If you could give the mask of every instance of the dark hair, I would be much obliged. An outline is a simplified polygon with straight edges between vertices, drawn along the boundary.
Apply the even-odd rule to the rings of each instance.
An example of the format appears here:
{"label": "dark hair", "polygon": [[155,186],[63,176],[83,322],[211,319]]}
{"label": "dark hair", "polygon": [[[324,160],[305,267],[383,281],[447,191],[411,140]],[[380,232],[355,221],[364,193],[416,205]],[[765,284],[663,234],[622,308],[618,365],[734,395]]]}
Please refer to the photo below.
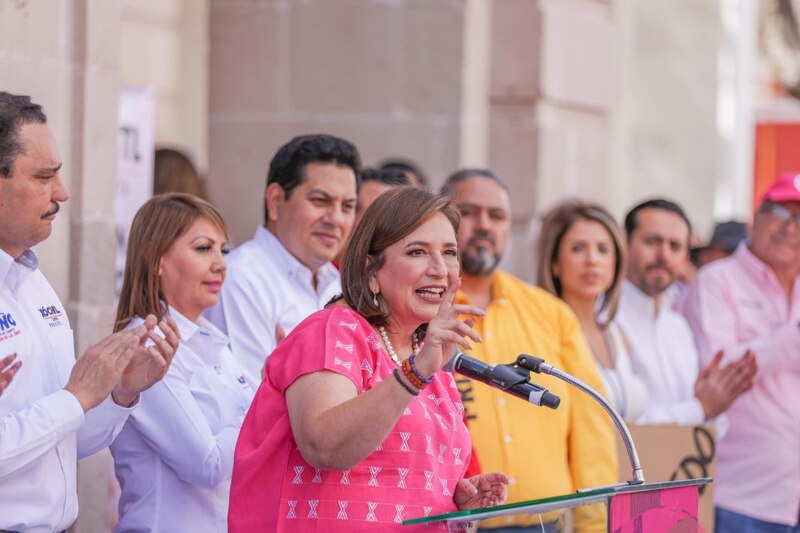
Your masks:
{"label": "dark hair", "polygon": [[361,184],[368,182],[376,182],[393,186],[400,186],[411,185],[410,181],[405,173],[401,170],[393,168],[383,168],[377,169],[373,167],[365,167],[360,174],[360,180]]}
{"label": "dark hair", "polygon": [[665,210],[678,215],[683,219],[687,226],[689,235],[691,235],[692,228],[691,223],[681,206],[674,202],[666,199],[657,198],[645,201],[637,205],[629,211],[625,218],[624,224],[627,240],[630,241],[633,233],[638,225],[638,213],[642,210],[652,208]]}
{"label": "dark hair", "polygon": [[13,164],[16,157],[23,149],[20,137],[20,129],[22,125],[30,123],[46,124],[47,119],[41,105],[33,103],[29,96],[15,95],[0,91],[0,177],[10,177],[13,172]]}
{"label": "dark hair", "polygon": [[386,325],[389,317],[384,305],[380,300],[377,308],[372,304],[374,296],[369,287],[369,279],[384,266],[386,248],[399,241],[417,229],[437,213],[443,213],[450,222],[457,236],[460,219],[459,212],[450,198],[436,195],[412,186],[405,186],[388,191],[377,198],[368,208],[354,230],[343,256],[341,270],[342,297],[347,304],[372,324],[377,326]]}
{"label": "dark hair", "polygon": [[494,172],[485,168],[466,168],[457,171],[450,175],[445,181],[440,190],[440,194],[448,196],[453,196],[454,189],[456,184],[473,177],[481,177],[490,179],[500,185],[505,191],[510,192],[509,188],[504,179]]}
{"label": "dark hair", "polygon": [[174,192],[181,192],[191,194],[207,200],[205,188],[195,167],[185,154],[177,150],[165,148],[155,150],[154,166],[153,195]]}
{"label": "dark hair", "polygon": [[[381,161],[380,170],[394,170],[402,172],[403,174],[412,173],[417,177],[420,185],[425,189],[428,185],[428,178],[422,171],[419,166],[410,160],[398,158],[392,158]],[[413,185],[407,177],[410,185]]]}
{"label": "dark hair", "polygon": [[[328,134],[313,134],[297,136],[280,148],[271,161],[267,176],[267,186],[273,183],[279,183],[288,199],[295,187],[302,183],[305,178],[305,168],[307,164],[314,162],[331,163],[352,168],[356,176],[356,186],[358,186],[358,177],[361,167],[361,162],[359,154],[355,146],[348,141]],[[264,223],[268,223],[268,207],[264,200]]]}
{"label": "dark hair", "polygon": [[219,212],[209,203],[193,195],[182,193],[169,193],[154,196],[140,208],[133,219],[130,232],[122,287],[119,300],[114,331],[122,330],[135,316],[144,317],[153,313],[160,322],[166,311],[163,302],[169,305],[162,291],[160,277],[158,273],[160,260],[176,240],[198,219],[205,218],[220,228],[227,238],[229,234],[227,224]]}
{"label": "dark hair", "polygon": [[612,321],[616,314],[619,302],[622,283],[626,270],[626,252],[623,241],[622,231],[610,213],[600,205],[576,200],[568,200],[555,205],[544,217],[539,240],[537,278],[537,284],[556,296],[561,297],[563,292],[561,283],[553,271],[553,264],[557,259],[563,237],[577,220],[589,220],[601,224],[610,234],[615,250],[616,262],[612,284],[605,294],[601,306],[596,312],[596,316],[602,315],[604,311],[608,310],[603,327]]}

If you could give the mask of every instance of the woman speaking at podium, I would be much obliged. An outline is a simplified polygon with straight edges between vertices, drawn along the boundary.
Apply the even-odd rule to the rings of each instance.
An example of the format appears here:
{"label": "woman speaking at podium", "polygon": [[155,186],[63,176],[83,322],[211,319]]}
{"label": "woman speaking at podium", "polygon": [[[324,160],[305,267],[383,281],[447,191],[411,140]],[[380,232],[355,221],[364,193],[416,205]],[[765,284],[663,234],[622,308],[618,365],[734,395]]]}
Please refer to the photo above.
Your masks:
{"label": "woman speaking at podium", "polygon": [[264,378],[245,421],[236,448],[228,527],[234,533],[259,531],[302,532],[414,531],[401,525],[403,520],[504,502],[507,477],[499,472],[464,478],[472,443],[463,421],[463,408],[452,375],[440,370],[458,346],[467,349],[470,342],[480,342],[469,318],[461,322],[459,315],[481,315],[479,308],[452,303],[459,284],[459,263],[456,240],[459,214],[450,201],[418,189],[405,187],[385,193],[371,205],[353,233],[342,262],[342,296],[298,325],[269,357]]}

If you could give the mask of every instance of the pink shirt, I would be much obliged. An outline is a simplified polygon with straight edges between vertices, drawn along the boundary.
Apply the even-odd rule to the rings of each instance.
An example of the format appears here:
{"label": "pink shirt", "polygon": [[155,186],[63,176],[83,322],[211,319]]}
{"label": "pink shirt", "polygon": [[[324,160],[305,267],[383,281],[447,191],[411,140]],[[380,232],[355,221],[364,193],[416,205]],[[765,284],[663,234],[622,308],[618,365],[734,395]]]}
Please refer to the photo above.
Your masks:
{"label": "pink shirt", "polygon": [[[471,442],[463,418],[463,409],[453,377],[443,371],[436,374],[434,382],[412,401],[385,441],[361,463],[347,471],[319,470],[308,464],[299,451],[291,430],[284,393],[299,376],[323,370],[333,371],[350,379],[361,394],[388,378],[395,366],[383,349],[372,328],[360,315],[345,307],[332,307],[313,314],[292,331],[268,360],[267,374],[246,417],[236,448],[228,522],[231,533],[267,531],[291,532],[434,531],[439,525],[402,527],[402,520],[457,510],[452,497],[456,484],[463,476],[470,458]],[[380,409],[373,416],[381,417]]]}
{"label": "pink shirt", "polygon": [[757,519],[791,525],[797,524],[800,507],[800,327],[800,277],[796,278],[790,300],[771,268],[754,256],[743,243],[731,257],[716,261],[700,270],[696,282],[689,290],[685,304],[684,313],[694,333],[701,359],[707,363],[719,349],[725,349],[725,360],[738,359],[748,347],[756,353],[759,368],[754,388],[737,399],[727,412],[731,428],[718,443],[714,495],[719,506]]}

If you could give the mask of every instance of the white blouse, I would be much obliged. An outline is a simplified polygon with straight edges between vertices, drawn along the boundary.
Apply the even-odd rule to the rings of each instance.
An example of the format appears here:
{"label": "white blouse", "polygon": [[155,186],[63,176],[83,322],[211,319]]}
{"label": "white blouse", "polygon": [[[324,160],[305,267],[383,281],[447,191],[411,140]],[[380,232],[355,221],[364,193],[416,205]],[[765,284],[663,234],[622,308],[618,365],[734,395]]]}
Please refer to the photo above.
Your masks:
{"label": "white blouse", "polygon": [[[235,446],[241,426],[254,394],[229,350],[227,337],[201,316],[195,324],[172,309],[168,312],[178,326],[181,337],[180,344],[166,377],[141,394],[140,403],[111,447],[115,462],[115,471],[121,487],[118,532],[134,531],[162,532],[181,531],[204,532],[227,532],[227,512]],[[128,327],[134,327],[143,321],[138,317]]]}
{"label": "white blouse", "polygon": [[639,418],[646,410],[648,398],[648,393],[643,381],[634,373],[628,347],[622,336],[622,332],[616,324],[612,323],[607,328],[609,347],[613,354],[614,360],[614,368],[608,368],[601,364],[597,365],[607,393],[607,399],[622,417],[628,422],[632,422]]}

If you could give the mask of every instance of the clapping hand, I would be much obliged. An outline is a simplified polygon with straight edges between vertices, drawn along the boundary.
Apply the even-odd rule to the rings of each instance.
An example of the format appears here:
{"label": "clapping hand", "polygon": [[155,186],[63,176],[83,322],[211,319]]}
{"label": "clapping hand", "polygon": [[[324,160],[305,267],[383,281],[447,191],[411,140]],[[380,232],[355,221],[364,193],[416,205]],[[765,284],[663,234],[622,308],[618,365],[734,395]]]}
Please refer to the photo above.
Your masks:
{"label": "clapping hand", "polygon": [[18,371],[22,363],[21,361],[15,361],[17,353],[14,353],[0,360],[0,396],[2,396],[4,390],[9,385],[17,371]]}
{"label": "clapping hand", "polygon": [[720,365],[724,353],[720,350],[709,365],[701,370],[695,384],[695,395],[703,407],[706,418],[714,418],[723,412],[742,394],[752,388],[757,370],[757,364],[755,356],[752,350],[748,350],[741,358],[722,367]]}
{"label": "clapping hand", "polygon": [[[154,315],[148,315],[143,324],[130,330],[139,340],[132,357],[122,373],[121,377],[112,394],[115,402],[123,406],[129,406],[135,402],[139,394],[163,378],[167,371],[179,344],[179,335],[177,326],[171,318],[165,318],[158,326],[164,337],[155,332],[155,328],[157,320]],[[147,345],[147,340],[152,341],[152,345]]]}
{"label": "clapping hand", "polygon": [[509,481],[506,475],[495,471],[494,473],[480,474],[467,478],[462,479],[457,483],[453,499],[459,510],[463,510],[500,505],[504,503],[508,494],[506,485]]}

